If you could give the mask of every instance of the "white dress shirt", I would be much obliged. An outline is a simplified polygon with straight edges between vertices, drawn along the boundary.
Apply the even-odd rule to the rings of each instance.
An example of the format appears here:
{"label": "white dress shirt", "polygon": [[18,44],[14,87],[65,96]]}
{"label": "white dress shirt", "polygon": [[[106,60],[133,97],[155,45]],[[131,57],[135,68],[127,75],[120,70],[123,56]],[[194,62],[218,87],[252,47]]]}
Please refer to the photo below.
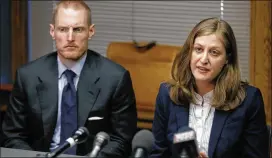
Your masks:
{"label": "white dress shirt", "polygon": [[196,104],[190,103],[189,116],[189,127],[193,128],[195,130],[198,147],[200,152],[205,152],[206,155],[208,155],[209,141],[210,137],[211,129],[213,122],[215,108],[211,107],[211,103],[213,95],[213,91],[209,91],[211,92],[206,93],[203,97],[196,93],[193,94],[196,96]]}

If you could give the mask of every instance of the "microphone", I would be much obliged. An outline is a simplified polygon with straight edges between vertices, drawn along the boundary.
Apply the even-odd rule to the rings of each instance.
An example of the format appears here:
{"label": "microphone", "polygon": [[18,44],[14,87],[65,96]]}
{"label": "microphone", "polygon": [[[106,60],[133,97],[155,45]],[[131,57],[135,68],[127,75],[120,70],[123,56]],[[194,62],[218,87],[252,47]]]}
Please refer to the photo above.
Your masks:
{"label": "microphone", "polygon": [[196,138],[196,134],[194,130],[192,128],[188,127],[183,127],[179,129],[178,133],[174,134],[173,139],[173,153],[174,157],[179,158],[197,158],[199,155],[198,147],[197,145]]}
{"label": "microphone", "polygon": [[152,133],[148,130],[147,130],[144,129],[138,132],[137,132],[132,141],[132,144],[133,158],[146,158],[150,152],[151,151],[154,140],[154,137]]}
{"label": "microphone", "polygon": [[89,153],[89,157],[95,158],[95,156],[96,158],[98,154],[102,147],[104,147],[107,143],[108,145],[109,139],[110,141],[110,137],[107,133],[103,132],[100,132],[96,135],[93,145],[94,146],[90,154]]}
{"label": "microphone", "polygon": [[56,157],[65,151],[69,148],[73,147],[74,145],[83,143],[84,142],[88,139],[89,135],[89,132],[87,128],[85,127],[80,127],[75,133],[72,137],[70,137],[60,146],[55,150],[53,152],[49,153],[46,154],[46,157],[50,158],[54,158]]}

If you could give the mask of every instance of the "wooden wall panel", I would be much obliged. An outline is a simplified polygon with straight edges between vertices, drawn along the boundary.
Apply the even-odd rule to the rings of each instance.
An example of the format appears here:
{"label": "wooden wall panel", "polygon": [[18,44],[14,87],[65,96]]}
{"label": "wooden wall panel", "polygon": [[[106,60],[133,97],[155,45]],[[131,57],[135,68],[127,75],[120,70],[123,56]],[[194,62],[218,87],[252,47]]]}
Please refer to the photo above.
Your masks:
{"label": "wooden wall panel", "polygon": [[251,0],[251,39],[250,43],[251,45],[250,50],[251,48],[250,57],[250,83],[260,89],[263,95],[264,101],[267,120],[267,123],[271,125],[271,97],[271,93],[272,89],[271,84],[271,72],[272,66],[271,47],[272,43],[271,36],[271,26],[272,12],[271,14],[272,1],[261,1]]}
{"label": "wooden wall panel", "polygon": [[24,1],[19,1],[15,0],[17,1],[12,1],[11,6],[12,10],[11,15],[12,20],[11,27],[12,25],[11,32],[11,48],[12,58],[11,56],[12,64],[12,79],[14,79],[17,68],[26,63],[28,58],[27,53],[27,1],[23,0]]}

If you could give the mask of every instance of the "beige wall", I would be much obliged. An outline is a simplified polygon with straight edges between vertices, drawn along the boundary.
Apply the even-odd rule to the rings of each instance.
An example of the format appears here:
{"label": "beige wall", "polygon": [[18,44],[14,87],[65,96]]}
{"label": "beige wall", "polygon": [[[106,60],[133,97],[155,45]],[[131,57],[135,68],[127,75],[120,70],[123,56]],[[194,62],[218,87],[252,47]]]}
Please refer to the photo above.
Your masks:
{"label": "beige wall", "polygon": [[51,36],[50,38],[49,29],[49,25],[51,21],[52,9],[52,1],[29,1],[29,9],[30,13],[28,19],[29,17],[30,23],[30,27],[28,32],[28,36],[30,41],[29,46],[30,56],[30,60],[33,60],[52,51],[53,49],[53,42]]}

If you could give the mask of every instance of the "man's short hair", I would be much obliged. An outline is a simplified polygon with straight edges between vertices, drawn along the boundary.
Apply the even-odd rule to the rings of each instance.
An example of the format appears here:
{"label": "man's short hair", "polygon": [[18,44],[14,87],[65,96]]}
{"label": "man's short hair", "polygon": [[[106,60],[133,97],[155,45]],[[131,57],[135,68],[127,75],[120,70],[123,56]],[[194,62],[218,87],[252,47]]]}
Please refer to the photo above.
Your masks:
{"label": "man's short hair", "polygon": [[78,10],[83,9],[87,11],[88,17],[88,23],[89,25],[93,24],[91,22],[91,10],[89,6],[82,0],[76,0],[72,1],[68,0],[63,0],[59,1],[53,11],[52,24],[55,24],[55,22],[58,12],[60,8],[65,8],[63,9],[71,8],[75,10]]}

